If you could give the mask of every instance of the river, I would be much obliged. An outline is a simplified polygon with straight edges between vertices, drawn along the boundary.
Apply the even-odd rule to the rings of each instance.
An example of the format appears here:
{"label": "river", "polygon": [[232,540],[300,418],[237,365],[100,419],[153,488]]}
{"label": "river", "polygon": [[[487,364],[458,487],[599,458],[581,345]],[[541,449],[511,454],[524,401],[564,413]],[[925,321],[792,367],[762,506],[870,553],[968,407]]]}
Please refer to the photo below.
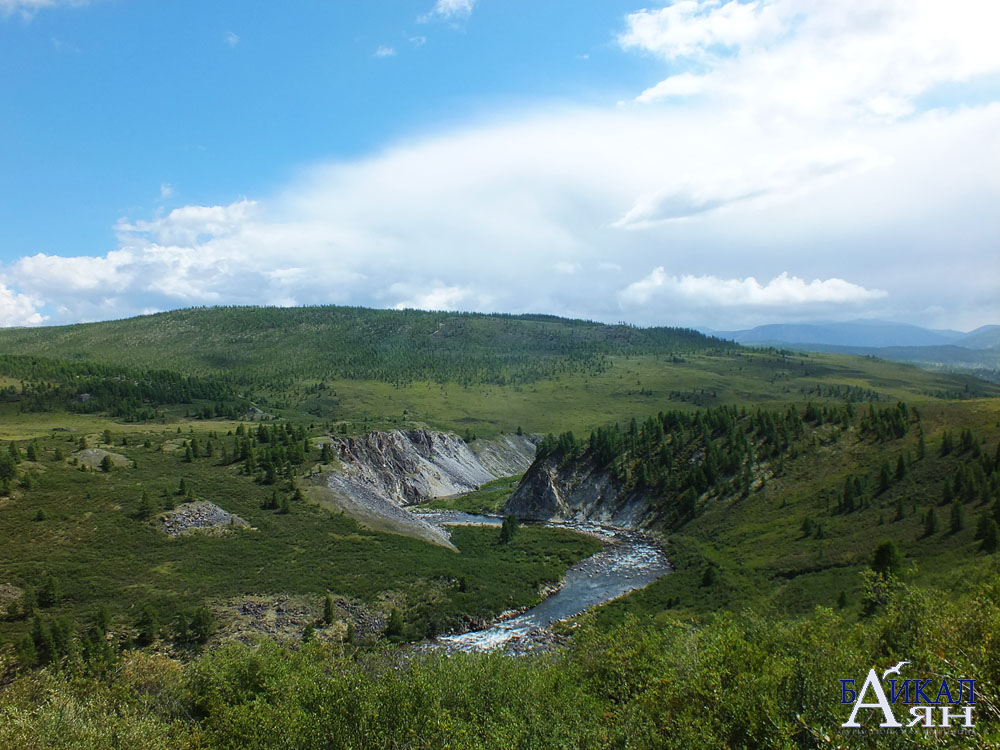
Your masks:
{"label": "river", "polygon": [[[592,523],[554,523],[545,525],[570,529],[599,537],[605,545],[602,551],[579,562],[568,570],[563,585],[537,605],[520,614],[497,622],[485,629],[462,634],[441,636],[436,639],[438,646],[453,651],[488,651],[501,648],[516,652],[527,651],[551,640],[551,625],[580,614],[587,610],[645,586],[670,572],[670,567],[662,548],[651,536],[637,531],[604,526]],[[502,519],[452,511],[435,511],[415,510],[426,520],[443,527],[454,525],[500,525]]]}

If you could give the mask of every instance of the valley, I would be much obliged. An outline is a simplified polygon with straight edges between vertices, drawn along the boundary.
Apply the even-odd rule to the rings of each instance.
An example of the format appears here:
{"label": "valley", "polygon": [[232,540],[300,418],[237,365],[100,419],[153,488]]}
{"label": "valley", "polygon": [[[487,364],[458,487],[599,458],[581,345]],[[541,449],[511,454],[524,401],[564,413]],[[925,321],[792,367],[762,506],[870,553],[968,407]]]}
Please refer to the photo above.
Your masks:
{"label": "valley", "polygon": [[[855,356],[744,348],[682,329],[641,329],[538,316],[489,316],[331,308],[194,310],[63,328],[0,331],[0,532],[5,544],[0,563],[0,745],[22,745],[30,734],[70,748],[94,736],[146,747],[253,746],[252,728],[263,716],[306,748],[335,735],[344,748],[376,736],[376,744],[406,746],[411,729],[434,747],[461,735],[465,746],[494,746],[504,731],[489,717],[505,715],[521,746],[556,746],[555,732],[596,747],[638,736],[684,748],[698,736],[740,746],[820,746],[839,716],[824,687],[804,692],[795,685],[898,656],[950,674],[977,674],[986,707],[996,698],[991,641],[1000,617],[996,531],[1000,510],[1000,387],[977,378]],[[720,677],[736,704],[710,722],[685,706],[717,694]],[[748,709],[756,689],[780,704],[781,720],[762,726]],[[941,634],[956,633],[976,647],[940,661]],[[892,569],[874,567],[875,551],[892,542]],[[72,707],[72,726],[55,729],[59,707]],[[999,726],[987,707],[981,719],[985,737]],[[396,715],[393,725],[372,726],[374,716]]]}

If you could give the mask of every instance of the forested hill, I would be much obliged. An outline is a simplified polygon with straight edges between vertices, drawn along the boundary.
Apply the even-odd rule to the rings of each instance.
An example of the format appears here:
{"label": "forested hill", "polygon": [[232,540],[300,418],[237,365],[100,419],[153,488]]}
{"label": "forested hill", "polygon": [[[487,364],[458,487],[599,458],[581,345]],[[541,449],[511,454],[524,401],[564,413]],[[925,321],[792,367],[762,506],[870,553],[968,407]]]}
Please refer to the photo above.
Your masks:
{"label": "forested hill", "polygon": [[670,356],[734,346],[686,328],[638,328],[545,316],[382,310],[353,307],[326,306],[291,308],[253,307],[195,308],[114,321],[66,326],[0,330],[0,351],[66,360],[83,360],[139,368],[163,368],[197,375],[225,370],[239,383],[308,378],[352,379],[404,383],[422,380],[465,383],[520,384],[549,378],[562,373],[605,368],[608,356],[650,354]]}

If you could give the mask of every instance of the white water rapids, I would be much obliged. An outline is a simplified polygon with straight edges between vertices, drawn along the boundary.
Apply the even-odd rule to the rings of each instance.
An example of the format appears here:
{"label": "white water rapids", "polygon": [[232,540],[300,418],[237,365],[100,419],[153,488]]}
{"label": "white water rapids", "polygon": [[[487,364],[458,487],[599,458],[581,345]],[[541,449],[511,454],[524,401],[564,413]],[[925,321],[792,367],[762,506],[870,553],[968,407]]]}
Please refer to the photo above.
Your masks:
{"label": "white water rapids", "polygon": [[[517,651],[528,650],[547,636],[552,625],[647,585],[670,572],[670,566],[660,545],[650,536],[636,531],[602,526],[591,523],[551,523],[547,525],[571,529],[596,536],[605,544],[602,551],[579,562],[568,570],[563,585],[537,605],[518,615],[497,622],[485,629],[456,635],[439,636],[436,640],[440,647],[458,651],[487,651],[503,648]],[[437,512],[417,511],[425,519],[437,525],[500,525],[500,518],[453,512]]]}

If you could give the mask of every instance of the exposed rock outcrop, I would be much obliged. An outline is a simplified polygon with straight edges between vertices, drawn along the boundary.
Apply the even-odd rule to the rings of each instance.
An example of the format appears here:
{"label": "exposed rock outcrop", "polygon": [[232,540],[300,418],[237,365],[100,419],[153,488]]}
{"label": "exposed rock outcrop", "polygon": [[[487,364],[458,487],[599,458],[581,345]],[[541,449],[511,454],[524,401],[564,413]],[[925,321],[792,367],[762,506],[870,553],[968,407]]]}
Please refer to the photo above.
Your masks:
{"label": "exposed rock outcrop", "polygon": [[576,461],[562,467],[557,457],[549,457],[535,462],[527,472],[517,489],[505,504],[505,512],[526,520],[549,521],[591,521],[628,528],[642,528],[652,521],[651,509],[645,496],[638,492],[624,493],[620,483],[603,470],[597,469],[588,460]]}
{"label": "exposed rock outcrop", "polygon": [[243,519],[226,511],[215,504],[205,501],[194,501],[179,505],[172,511],[161,515],[159,522],[162,529],[170,536],[177,536],[188,532],[212,530],[228,530],[238,527],[245,527],[249,526]]}
{"label": "exposed rock outcrop", "polygon": [[413,429],[413,431],[373,432],[358,438],[333,438],[332,446],[344,469],[342,477],[348,484],[378,495],[398,505],[410,505],[434,498],[472,491],[484,483],[500,477],[521,473],[529,467],[536,448],[531,439],[523,436],[506,436],[494,441],[479,441],[476,452],[459,437],[447,433]]}
{"label": "exposed rock outcrop", "polygon": [[434,498],[472,491],[484,483],[500,477],[522,473],[530,466],[535,452],[535,442],[527,436],[504,436],[493,441],[475,440],[473,449],[462,439],[452,434],[422,430],[375,432],[354,438],[332,437],[330,444],[344,471],[327,474],[326,489],[332,492],[334,505],[368,525],[454,548],[445,530],[407,511],[403,508]]}

